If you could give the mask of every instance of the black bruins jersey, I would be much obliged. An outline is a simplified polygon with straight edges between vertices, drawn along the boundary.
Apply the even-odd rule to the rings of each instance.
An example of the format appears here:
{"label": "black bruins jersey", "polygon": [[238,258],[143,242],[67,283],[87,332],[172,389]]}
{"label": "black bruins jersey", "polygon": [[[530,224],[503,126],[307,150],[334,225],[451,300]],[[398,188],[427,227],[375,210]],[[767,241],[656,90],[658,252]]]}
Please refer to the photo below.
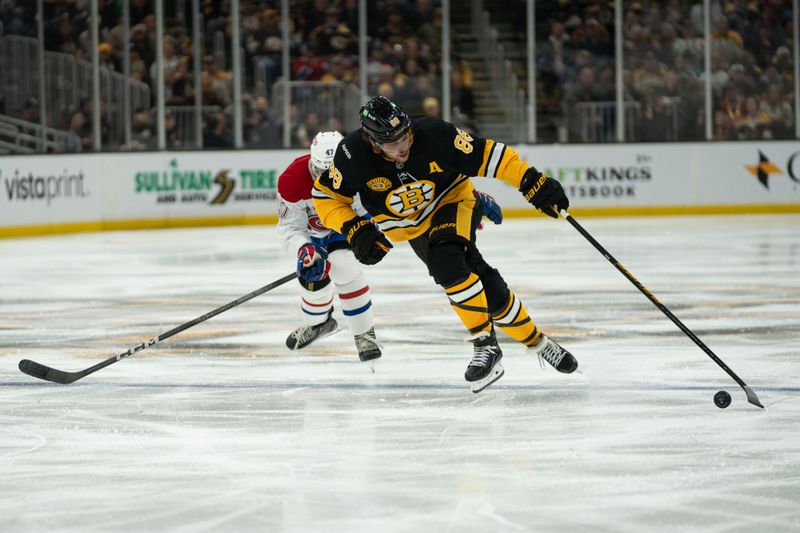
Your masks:
{"label": "black bruins jersey", "polygon": [[429,230],[433,213],[442,206],[458,202],[473,194],[472,176],[496,177],[517,188],[528,165],[520,160],[515,150],[501,143],[476,137],[442,120],[427,117],[414,120],[411,127],[412,143],[408,160],[401,164],[388,159],[364,137],[360,130],[351,133],[339,144],[331,167],[316,180],[312,194],[313,202],[323,224],[341,233],[342,225],[357,216],[351,207],[354,195],[359,194],[362,204],[389,239],[396,242],[416,238]]}

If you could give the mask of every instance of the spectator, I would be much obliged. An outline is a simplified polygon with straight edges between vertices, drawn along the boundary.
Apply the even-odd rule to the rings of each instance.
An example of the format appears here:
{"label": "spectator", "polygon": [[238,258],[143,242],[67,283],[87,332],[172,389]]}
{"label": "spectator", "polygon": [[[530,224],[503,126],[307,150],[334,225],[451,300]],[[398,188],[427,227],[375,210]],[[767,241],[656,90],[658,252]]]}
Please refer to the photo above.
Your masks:
{"label": "spectator", "polygon": [[321,55],[328,55],[340,53],[345,53],[350,54],[357,53],[357,38],[350,30],[347,25],[339,22],[339,12],[337,8],[332,7],[325,10],[325,15],[323,23],[312,31],[310,35],[309,40],[313,45],[314,50]]}
{"label": "spectator", "polygon": [[108,42],[104,42],[98,45],[98,60],[100,68],[105,68],[113,72],[122,70],[116,62],[113,52],[112,46]]}
{"label": "spectator", "polygon": [[[166,77],[174,78],[174,71],[179,68],[181,59],[176,53],[176,43],[171,37],[165,37],[162,39],[163,45],[163,70]],[[157,63],[153,62],[150,67],[150,79],[152,82],[154,90],[157,78]]]}
{"label": "spectator", "polygon": [[270,112],[269,102],[266,97],[261,96],[255,99],[245,121],[245,138],[248,147],[269,148],[278,148],[282,146],[282,127],[272,116]]}
{"label": "spectator", "polygon": [[379,85],[376,92],[377,95],[387,97],[385,98],[394,99],[394,89],[392,85],[388,82],[384,82]]}
{"label": "spectator", "polygon": [[307,81],[319,81],[325,73],[326,67],[324,59],[315,54],[310,47],[305,44],[301,46],[300,53],[292,63],[292,78],[296,80]]}
{"label": "spectator", "polygon": [[737,133],[737,138],[741,140],[753,140],[767,138],[771,138],[770,121],[769,115],[765,112],[760,110],[758,101],[753,97],[746,97],[742,111],[735,121],[735,125]]}
{"label": "spectator", "polygon": [[203,65],[203,70],[201,74],[201,88],[204,105],[225,107],[231,102],[232,96],[232,89],[230,77],[228,73],[218,70],[216,61],[213,56],[209,55],[204,58]]}
{"label": "spectator", "polygon": [[165,113],[164,124],[166,144],[168,149],[178,149],[183,148],[183,140],[180,136],[180,132],[178,130],[176,117],[174,112],[170,110],[166,110]]}
{"label": "spectator", "polygon": [[26,101],[22,113],[22,119],[28,122],[35,123],[40,123],[40,108],[38,100],[34,97],[29,97]]}
{"label": "spectator", "polygon": [[130,149],[135,150],[147,150],[156,148],[156,141],[154,127],[151,120],[149,109],[143,106],[137,108],[134,113],[132,128],[132,139]]}
{"label": "spectator", "polygon": [[765,114],[769,118],[771,138],[778,139],[787,139],[792,138],[793,130],[794,113],[791,104],[784,99],[780,84],[774,83],[769,86],[765,99],[760,102],[760,111]]}
{"label": "spectator", "polygon": [[203,137],[203,146],[206,148],[229,148],[233,145],[232,137],[225,114],[221,111],[214,111],[207,114],[204,120]]}
{"label": "spectator", "polygon": [[185,56],[180,57],[176,67],[165,71],[164,75],[165,89],[165,101],[167,106],[175,106],[190,105],[193,100],[194,92],[188,69],[188,58]]}
{"label": "spectator", "polygon": [[475,111],[475,99],[472,90],[464,82],[463,76],[461,71],[454,69],[451,73],[451,93],[454,105],[460,113],[468,117],[474,117]]}
{"label": "spectator", "polygon": [[422,107],[424,115],[432,117],[441,118],[439,101],[434,97],[426,97],[423,101]]}
{"label": "spectator", "polygon": [[302,123],[294,130],[294,137],[292,142],[292,146],[305,148],[309,148],[311,141],[321,130],[321,121],[318,113],[316,112],[312,111],[307,113]]}
{"label": "spectator", "polygon": [[85,121],[85,117],[81,111],[75,111],[70,117],[67,135],[65,139],[64,150],[66,152],[82,152],[85,144],[85,140],[82,134]]}

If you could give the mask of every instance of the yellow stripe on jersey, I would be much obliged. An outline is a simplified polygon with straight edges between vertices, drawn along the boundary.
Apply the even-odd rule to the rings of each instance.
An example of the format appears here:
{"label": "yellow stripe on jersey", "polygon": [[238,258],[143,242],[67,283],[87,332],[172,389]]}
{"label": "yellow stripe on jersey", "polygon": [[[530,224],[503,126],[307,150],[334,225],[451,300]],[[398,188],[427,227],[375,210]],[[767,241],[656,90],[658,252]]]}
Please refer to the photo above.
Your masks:
{"label": "yellow stripe on jersey", "polygon": [[470,240],[471,235],[473,212],[475,208],[476,199],[473,193],[458,204],[456,220],[456,231],[458,235],[468,240]]}
{"label": "yellow stripe on jersey", "polygon": [[483,157],[483,161],[478,171],[478,176],[486,176],[487,165],[493,148],[495,146],[495,142],[490,139],[486,139]]}
{"label": "yellow stripe on jersey", "polygon": [[496,170],[496,177],[518,189],[522,180],[523,176],[529,165],[520,159],[517,151],[510,147],[506,146]]}
{"label": "yellow stripe on jersey", "polygon": [[[326,196],[344,203],[348,204],[352,204],[353,198],[338,193],[333,190],[320,182],[319,177],[314,183],[314,189],[321,192]],[[312,189],[312,196],[314,191]]]}
{"label": "yellow stripe on jersey", "polygon": [[476,175],[499,179],[519,189],[522,178],[529,165],[520,159],[517,151],[510,147],[502,143],[494,141],[486,138],[482,162]]}
{"label": "yellow stripe on jersey", "polygon": [[312,191],[312,200],[316,211],[323,225],[340,233],[343,224],[351,220],[357,215],[351,206],[353,198],[339,194],[320,182],[319,177],[315,182]]}

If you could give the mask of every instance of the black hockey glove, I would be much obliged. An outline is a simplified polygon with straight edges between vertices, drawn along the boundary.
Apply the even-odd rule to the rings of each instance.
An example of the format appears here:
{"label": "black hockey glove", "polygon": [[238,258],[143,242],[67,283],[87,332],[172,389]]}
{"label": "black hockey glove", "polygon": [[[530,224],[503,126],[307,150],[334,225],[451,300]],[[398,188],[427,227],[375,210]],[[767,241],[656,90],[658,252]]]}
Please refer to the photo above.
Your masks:
{"label": "black hockey glove", "polygon": [[521,182],[519,190],[524,196],[527,201],[545,214],[553,218],[558,218],[560,210],[569,208],[569,201],[560,183],[556,180],[538,172],[535,168],[531,167],[525,173]]}
{"label": "black hockey glove", "polygon": [[347,240],[354,253],[355,257],[362,263],[368,265],[372,265],[380,262],[393,246],[373,222],[362,217],[358,216],[342,225],[342,232]]}

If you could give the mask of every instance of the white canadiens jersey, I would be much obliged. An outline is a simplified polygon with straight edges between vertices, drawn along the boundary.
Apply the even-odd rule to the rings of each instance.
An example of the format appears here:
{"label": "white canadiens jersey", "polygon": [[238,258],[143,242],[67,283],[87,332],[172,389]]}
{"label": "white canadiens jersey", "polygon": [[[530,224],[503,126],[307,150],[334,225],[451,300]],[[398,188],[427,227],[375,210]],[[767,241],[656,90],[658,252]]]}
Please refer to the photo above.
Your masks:
{"label": "white canadiens jersey", "polygon": [[295,159],[278,178],[279,215],[278,226],[278,234],[283,247],[293,253],[310,240],[310,237],[323,238],[329,234],[331,230],[322,226],[311,199],[311,191],[314,179],[309,169],[310,155],[305,155]]}
{"label": "white canadiens jersey", "polygon": [[[284,171],[278,178],[279,215],[278,226],[278,234],[282,245],[288,252],[295,252],[302,246],[310,241],[310,237],[319,238],[324,238],[330,234],[331,230],[322,225],[313,203],[311,194],[314,180],[309,169],[310,154],[296,158]],[[353,207],[356,212],[360,214],[366,213],[356,197]]]}

